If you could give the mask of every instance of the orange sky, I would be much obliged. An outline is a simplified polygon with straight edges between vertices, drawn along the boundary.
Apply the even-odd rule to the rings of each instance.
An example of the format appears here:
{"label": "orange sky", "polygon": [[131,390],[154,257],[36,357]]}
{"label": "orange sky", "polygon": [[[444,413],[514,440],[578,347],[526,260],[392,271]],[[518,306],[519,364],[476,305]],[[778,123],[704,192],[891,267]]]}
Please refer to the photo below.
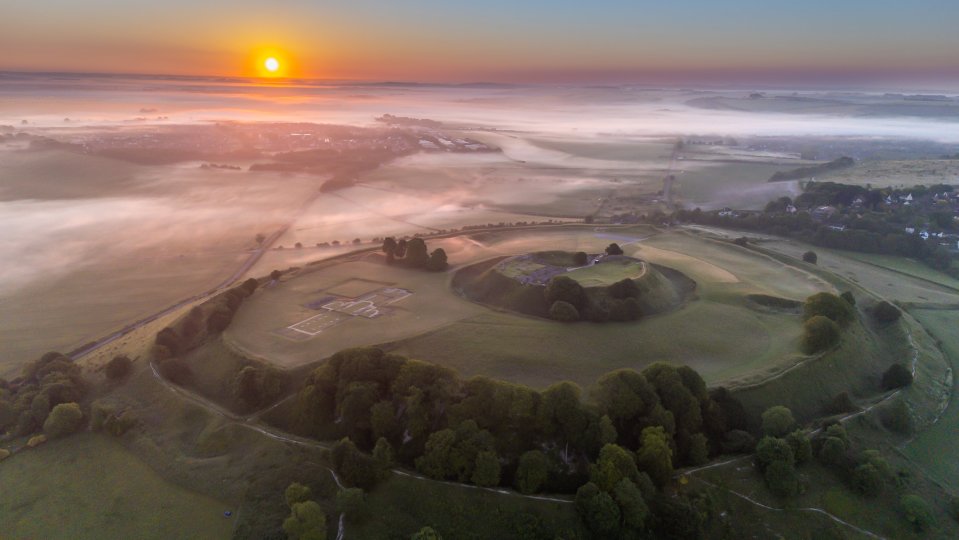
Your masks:
{"label": "orange sky", "polygon": [[756,0],[732,0],[723,3],[693,0],[672,4],[612,0],[601,4],[568,0],[531,0],[519,4],[496,0],[472,4],[426,0],[399,2],[353,0],[347,4],[300,0],[257,1],[237,0],[147,2],[143,0],[4,0],[14,5],[0,16],[0,70],[128,72],[236,76],[257,75],[264,53],[280,57],[286,74],[292,77],[439,81],[587,79],[639,76],[644,74],[740,72],[903,73],[959,75],[959,34],[952,26],[959,17],[959,1],[917,0],[908,9],[883,0],[851,0],[841,3],[813,0],[787,6]]}

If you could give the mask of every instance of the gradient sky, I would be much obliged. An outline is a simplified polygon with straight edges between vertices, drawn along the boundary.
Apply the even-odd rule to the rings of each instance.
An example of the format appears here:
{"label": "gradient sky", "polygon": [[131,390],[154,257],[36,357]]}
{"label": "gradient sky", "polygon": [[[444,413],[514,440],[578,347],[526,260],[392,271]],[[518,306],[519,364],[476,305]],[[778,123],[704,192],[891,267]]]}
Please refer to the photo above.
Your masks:
{"label": "gradient sky", "polygon": [[658,79],[761,77],[823,77],[959,78],[959,1],[955,0],[657,0],[580,1],[576,0],[359,0],[337,1],[311,0],[0,0],[0,70],[125,72],[204,75],[251,75],[265,48],[278,53],[293,76],[377,80],[564,82],[624,82]]}

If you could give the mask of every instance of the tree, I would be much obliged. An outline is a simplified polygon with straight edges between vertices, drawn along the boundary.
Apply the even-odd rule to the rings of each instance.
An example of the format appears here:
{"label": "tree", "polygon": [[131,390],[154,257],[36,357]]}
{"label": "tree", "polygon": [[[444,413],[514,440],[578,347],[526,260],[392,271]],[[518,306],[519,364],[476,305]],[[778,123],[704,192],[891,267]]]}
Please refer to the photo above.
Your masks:
{"label": "tree", "polygon": [[130,372],[132,368],[132,360],[128,357],[124,355],[118,355],[111,359],[106,365],[104,369],[107,379],[112,380],[117,380],[126,377]]}
{"label": "tree", "polygon": [[785,436],[796,425],[791,411],[785,406],[778,405],[768,408],[762,415],[762,429],[765,434],[777,437]]}
{"label": "tree", "polygon": [[803,334],[801,342],[803,352],[807,354],[813,354],[827,349],[837,344],[840,339],[840,328],[834,321],[824,316],[818,315],[807,320],[803,326]]}
{"label": "tree", "polygon": [[393,255],[397,258],[404,258],[407,253],[408,243],[406,239],[400,239],[396,244],[393,251]]}
{"label": "tree", "polygon": [[832,320],[842,327],[853,321],[855,315],[853,307],[847,302],[838,296],[826,292],[822,292],[809,296],[804,303],[803,308],[803,316],[804,320],[808,320],[816,316],[824,316]]}
{"label": "tree", "polygon": [[580,251],[573,254],[573,261],[575,266],[583,266],[587,264],[588,260],[588,255],[584,252]]}
{"label": "tree", "polygon": [[816,253],[812,251],[806,251],[802,256],[802,261],[812,264],[817,264],[818,260],[818,257]]}
{"label": "tree", "polygon": [[387,439],[380,437],[376,442],[373,451],[373,457],[381,469],[388,471],[393,466],[394,455],[393,448]]}
{"label": "tree", "polygon": [[430,262],[430,259],[427,246],[423,238],[412,238],[407,244],[406,251],[406,260],[409,266],[416,268],[426,268]]}
{"label": "tree", "polygon": [[911,494],[907,494],[900,499],[900,503],[903,509],[906,518],[913,526],[918,533],[926,530],[935,523],[935,520],[933,512],[929,505],[919,496]]}
{"label": "tree", "polygon": [[756,446],[756,454],[755,458],[757,466],[761,472],[765,472],[773,463],[780,462],[788,463],[791,467],[794,463],[795,459],[791,446],[784,439],[768,436],[762,438]]}
{"label": "tree", "polygon": [[348,518],[353,519],[362,514],[365,509],[366,501],[366,494],[361,488],[347,488],[339,490],[336,494],[336,507],[338,511],[344,513]]}
{"label": "tree", "polygon": [[668,437],[662,426],[645,427],[641,434],[641,446],[637,455],[637,464],[639,469],[647,473],[657,486],[661,487],[667,484],[673,473],[672,460],[672,451],[669,445]]}
{"label": "tree", "polygon": [[841,438],[833,436],[825,436],[819,449],[818,458],[823,464],[831,466],[840,466],[844,464],[846,459],[846,452],[848,448],[848,443]]}
{"label": "tree", "polygon": [[626,449],[614,444],[607,444],[601,450],[597,463],[590,467],[590,481],[598,486],[601,490],[609,492],[624,478],[635,481],[639,474],[635,459]]}
{"label": "tree", "polygon": [[616,243],[612,243],[605,248],[605,253],[610,256],[617,255],[622,255],[625,253],[620,246]]}
{"label": "tree", "polygon": [[634,298],[640,296],[640,290],[635,281],[629,278],[625,278],[607,287],[607,290],[611,297],[618,299]]}
{"label": "tree", "polygon": [[687,452],[687,461],[692,465],[700,465],[706,463],[709,457],[709,442],[707,437],[701,433],[695,433],[689,437],[689,448]]}
{"label": "tree", "polygon": [[382,477],[380,468],[373,458],[360,452],[350,439],[344,438],[332,446],[330,453],[333,468],[345,484],[366,489],[373,487]]}
{"label": "tree", "polygon": [[613,538],[617,536],[621,515],[619,507],[615,500],[607,493],[601,490],[594,484],[590,482],[580,487],[577,491],[575,499],[575,507],[581,518],[593,535],[600,538]]}
{"label": "tree", "polygon": [[382,252],[388,255],[393,255],[395,250],[397,246],[397,243],[394,237],[386,237],[383,241],[381,249]]}
{"label": "tree", "polygon": [[785,440],[791,446],[796,463],[804,463],[812,460],[812,446],[809,437],[801,430],[797,429],[787,435]]}
{"label": "tree", "polygon": [[492,451],[481,451],[476,456],[474,472],[471,478],[472,483],[478,486],[486,487],[490,487],[498,485],[500,480],[500,464],[496,453]]}
{"label": "tree", "polygon": [[561,322],[575,322],[580,319],[580,315],[576,307],[569,303],[561,300],[553,302],[549,310],[549,316],[554,320]]}
{"label": "tree", "polygon": [[878,496],[881,492],[884,486],[884,480],[882,475],[878,468],[869,463],[862,463],[854,469],[852,480],[853,484],[857,491],[867,496],[872,497]]}
{"label": "tree", "polygon": [[309,500],[312,495],[312,491],[309,487],[299,483],[294,482],[287,487],[284,493],[286,504],[291,508],[295,504]]}
{"label": "tree", "polygon": [[53,407],[43,424],[43,430],[45,435],[49,438],[55,438],[67,435],[73,433],[79,429],[82,423],[83,417],[79,404],[75,403],[62,403]]}
{"label": "tree", "polygon": [[845,291],[839,296],[851,306],[856,306],[856,300],[851,291]]}
{"label": "tree", "polygon": [[890,390],[904,387],[910,385],[913,381],[913,376],[909,369],[900,364],[896,363],[891,366],[883,373],[881,382],[883,390]]}
{"label": "tree", "polygon": [[552,277],[544,290],[545,297],[547,302],[552,305],[554,302],[561,301],[569,303],[578,310],[582,309],[585,305],[587,299],[586,294],[583,288],[578,282],[573,279],[563,275]]}
{"label": "tree", "polygon": [[901,316],[901,311],[896,307],[887,301],[883,300],[878,303],[873,309],[873,315],[877,321],[884,324],[888,324],[897,321]]}
{"label": "tree", "polygon": [[313,500],[293,504],[291,514],[283,523],[283,529],[291,540],[326,540],[326,520],[322,508]]}
{"label": "tree", "polygon": [[788,497],[793,496],[799,493],[799,482],[793,464],[787,461],[773,461],[766,469],[764,476],[767,486],[773,493],[781,497]]}
{"label": "tree", "polygon": [[446,252],[443,248],[437,248],[431,253],[428,265],[428,269],[435,271],[444,271],[448,266],[448,260]]}
{"label": "tree", "polygon": [[517,488],[521,493],[528,494],[536,493],[545,483],[548,477],[548,462],[544,453],[538,450],[531,450],[524,453],[520,458],[517,470],[515,476],[515,484]]}
{"label": "tree", "polygon": [[272,281],[276,281],[279,280],[282,275],[282,274],[279,270],[273,269],[275,270],[271,271],[270,276],[269,276]]}
{"label": "tree", "polygon": [[623,478],[615,486],[612,494],[616,502],[620,507],[624,528],[636,531],[641,531],[645,529],[646,521],[649,516],[649,509],[644,499],[643,494],[636,484],[629,479]]}

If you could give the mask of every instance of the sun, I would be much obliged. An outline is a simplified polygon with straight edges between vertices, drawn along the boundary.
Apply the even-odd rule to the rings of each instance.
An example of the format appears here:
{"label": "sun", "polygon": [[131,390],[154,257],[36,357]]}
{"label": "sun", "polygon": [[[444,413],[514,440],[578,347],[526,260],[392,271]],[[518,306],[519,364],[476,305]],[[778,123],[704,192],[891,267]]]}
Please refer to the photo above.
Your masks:
{"label": "sun", "polygon": [[268,57],[264,62],[264,66],[267,71],[271,73],[275,73],[280,69],[280,64],[278,60],[273,57]]}

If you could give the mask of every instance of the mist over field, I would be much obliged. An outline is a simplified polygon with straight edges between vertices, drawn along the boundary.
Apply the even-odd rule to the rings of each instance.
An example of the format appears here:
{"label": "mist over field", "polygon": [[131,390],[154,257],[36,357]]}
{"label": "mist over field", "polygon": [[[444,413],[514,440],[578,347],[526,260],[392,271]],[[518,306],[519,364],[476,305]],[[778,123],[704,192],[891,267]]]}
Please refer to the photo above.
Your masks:
{"label": "mist over field", "polygon": [[[0,73],[0,223],[7,233],[0,241],[0,258],[16,262],[0,269],[0,317],[13,321],[13,309],[33,304],[41,327],[44,313],[67,312],[83,304],[94,283],[127,307],[70,336],[44,342],[42,328],[5,324],[2,333],[36,332],[36,346],[13,346],[13,365],[49,348],[75,346],[104,332],[124,315],[143,314],[178,299],[199,284],[211,286],[228,277],[237,264],[256,253],[257,238],[283,231],[248,271],[255,274],[340,253],[359,240],[361,247],[385,236],[423,234],[465,226],[546,220],[577,220],[597,212],[616,214],[617,200],[654,200],[666,174],[677,175],[676,194],[687,208],[760,207],[773,197],[798,194],[796,182],[767,183],[768,176],[811,157],[828,159],[870,148],[877,141],[906,153],[933,155],[959,141],[959,103],[954,97],[928,103],[875,92],[765,90],[755,94],[745,90],[503,85],[440,85],[345,83],[264,83],[241,79],[20,74]],[[333,147],[342,156],[307,169],[246,169],[316,145]],[[363,156],[398,142],[376,142],[388,128],[408,139],[392,158]],[[484,153],[434,151],[455,139],[492,150]],[[321,186],[339,174],[350,184],[330,191]],[[388,113],[413,124],[387,126],[379,116]],[[672,148],[678,139],[694,144],[678,159]],[[352,159],[361,169],[342,169],[336,160]],[[129,286],[117,281],[121,260]],[[128,295],[132,286],[154,294]],[[170,280],[172,270],[189,279]],[[220,162],[232,168],[203,168]]]}

